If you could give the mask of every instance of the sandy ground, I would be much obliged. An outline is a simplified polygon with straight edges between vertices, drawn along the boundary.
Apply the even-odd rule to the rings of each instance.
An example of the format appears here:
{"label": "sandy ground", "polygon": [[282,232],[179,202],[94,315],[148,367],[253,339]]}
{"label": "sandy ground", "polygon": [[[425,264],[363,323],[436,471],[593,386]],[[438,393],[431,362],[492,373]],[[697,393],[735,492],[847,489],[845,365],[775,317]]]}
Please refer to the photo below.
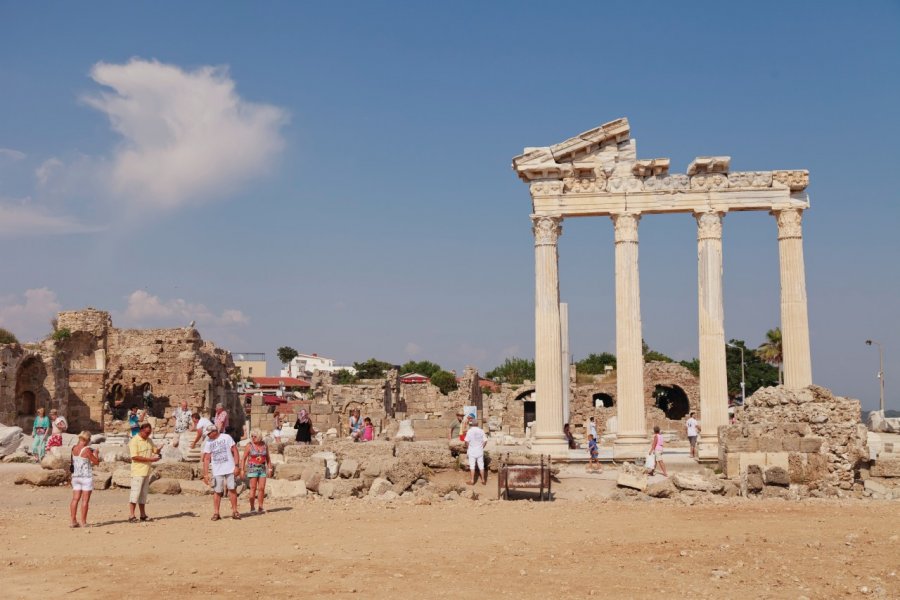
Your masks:
{"label": "sandy ground", "polygon": [[[0,595],[4,598],[66,597],[81,598],[210,596],[223,593],[247,597],[382,598],[589,598],[802,598],[867,597],[900,598],[900,506],[897,502],[829,501],[733,501],[688,507],[671,501],[609,502],[597,499],[615,485],[601,477],[573,473],[556,486],[558,501],[541,503],[521,499],[510,502],[484,500],[497,490],[490,478],[481,500],[437,501],[431,505],[309,499],[268,503],[269,514],[211,522],[211,497],[151,495],[148,510],[155,522],[128,524],[126,490],[95,491],[89,518],[95,527],[74,530],[68,527],[69,488],[35,488],[11,485],[15,474],[28,466],[0,464]],[[241,509],[248,510],[246,497],[241,497]]]}

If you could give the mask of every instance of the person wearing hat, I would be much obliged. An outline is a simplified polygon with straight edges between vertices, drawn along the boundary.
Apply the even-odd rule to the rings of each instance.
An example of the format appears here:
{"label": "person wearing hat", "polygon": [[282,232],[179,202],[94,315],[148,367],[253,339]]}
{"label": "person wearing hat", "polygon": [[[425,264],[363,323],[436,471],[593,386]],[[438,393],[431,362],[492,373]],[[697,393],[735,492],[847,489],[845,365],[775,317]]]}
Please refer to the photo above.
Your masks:
{"label": "person wearing hat", "polygon": [[469,485],[474,485],[477,479],[476,472],[476,467],[480,472],[483,486],[486,482],[486,474],[484,460],[484,448],[487,443],[487,438],[485,433],[477,424],[475,417],[470,417],[468,421],[469,425],[464,440],[467,446],[467,455],[471,476]]}
{"label": "person wearing hat", "polygon": [[464,416],[462,412],[456,412],[456,420],[452,423],[449,434],[449,440],[460,439],[461,431],[461,427]]}
{"label": "person wearing hat", "polygon": [[[235,442],[231,436],[221,433],[215,425],[208,425],[206,429],[207,440],[203,448],[203,481],[208,485],[212,485],[214,492],[214,513],[212,520],[217,522],[220,518],[220,506],[222,496],[227,488],[232,509],[232,518],[238,521],[241,517],[237,505],[237,498],[235,476],[240,477],[240,460]],[[210,469],[212,469],[212,481],[210,477]]]}

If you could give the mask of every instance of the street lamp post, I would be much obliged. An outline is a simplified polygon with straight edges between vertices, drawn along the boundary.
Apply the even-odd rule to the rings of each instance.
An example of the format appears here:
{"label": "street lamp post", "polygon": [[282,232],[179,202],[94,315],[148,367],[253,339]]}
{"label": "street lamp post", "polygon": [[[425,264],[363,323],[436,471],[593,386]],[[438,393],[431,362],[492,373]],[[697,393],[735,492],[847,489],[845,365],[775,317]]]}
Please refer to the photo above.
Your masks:
{"label": "street lamp post", "polygon": [[884,417],[885,406],[884,401],[884,372],[883,349],[882,344],[876,341],[870,339],[865,342],[868,346],[877,345],[879,350],[879,370],[877,376],[880,381],[880,411]]}
{"label": "street lamp post", "polygon": [[730,347],[739,349],[741,354],[741,384],[740,382],[741,389],[742,405],[745,405],[746,396],[745,395],[745,377],[744,354],[744,348],[740,346],[730,343],[725,344]]}

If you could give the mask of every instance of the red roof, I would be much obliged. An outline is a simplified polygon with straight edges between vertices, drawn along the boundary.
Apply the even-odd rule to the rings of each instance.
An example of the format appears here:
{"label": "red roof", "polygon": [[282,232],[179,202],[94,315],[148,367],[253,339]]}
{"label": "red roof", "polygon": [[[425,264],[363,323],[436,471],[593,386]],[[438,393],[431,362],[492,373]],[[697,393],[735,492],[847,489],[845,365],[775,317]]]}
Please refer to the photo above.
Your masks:
{"label": "red roof", "polygon": [[260,388],[277,388],[283,383],[286,388],[301,387],[311,387],[310,383],[304,380],[290,377],[253,377],[252,379],[255,385]]}
{"label": "red roof", "polygon": [[279,405],[287,402],[287,400],[274,395],[264,395],[263,400],[266,405]]}

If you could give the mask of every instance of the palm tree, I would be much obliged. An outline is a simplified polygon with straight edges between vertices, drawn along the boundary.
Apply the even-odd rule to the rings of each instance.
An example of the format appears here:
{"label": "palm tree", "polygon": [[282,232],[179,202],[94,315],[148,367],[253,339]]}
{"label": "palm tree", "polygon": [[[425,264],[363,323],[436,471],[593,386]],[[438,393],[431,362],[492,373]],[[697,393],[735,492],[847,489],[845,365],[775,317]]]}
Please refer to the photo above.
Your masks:
{"label": "palm tree", "polygon": [[766,342],[759,346],[756,352],[758,357],[765,362],[778,367],[779,383],[783,383],[782,367],[783,363],[782,334],[779,326],[766,332]]}

